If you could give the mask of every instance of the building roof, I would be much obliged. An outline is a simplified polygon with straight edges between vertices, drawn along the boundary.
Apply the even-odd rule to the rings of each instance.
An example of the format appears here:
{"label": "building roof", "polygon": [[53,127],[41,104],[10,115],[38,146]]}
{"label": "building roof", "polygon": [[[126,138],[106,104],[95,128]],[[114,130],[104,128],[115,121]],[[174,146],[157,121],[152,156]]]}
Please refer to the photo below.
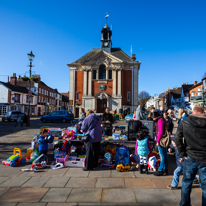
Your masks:
{"label": "building roof", "polygon": [[[124,51],[121,50],[121,48],[111,48],[111,55],[113,55],[115,57],[120,59],[124,62],[133,62],[133,59],[127,55]],[[102,50],[100,49],[95,48],[93,49],[80,58],[70,64],[76,64],[80,63],[83,64],[93,57],[96,54],[100,51]]]}
{"label": "building roof", "polygon": [[[22,87],[17,85],[14,85],[9,83],[1,82],[0,80],[0,83],[9,89],[9,90],[17,92],[22,93],[28,94],[28,89],[26,87]],[[33,95],[37,95],[36,94],[32,92]]]}
{"label": "building roof", "polygon": [[188,85],[182,85],[183,91],[184,93],[190,90],[191,87],[192,89],[193,85],[194,84],[190,84]]}
{"label": "building roof", "polygon": [[170,90],[171,94],[172,95],[174,99],[180,98],[181,96],[181,92],[182,88],[180,87],[179,87],[176,89]]}
{"label": "building roof", "polygon": [[203,82],[201,82],[197,84],[192,86],[190,89],[191,90],[203,84],[201,83]]}

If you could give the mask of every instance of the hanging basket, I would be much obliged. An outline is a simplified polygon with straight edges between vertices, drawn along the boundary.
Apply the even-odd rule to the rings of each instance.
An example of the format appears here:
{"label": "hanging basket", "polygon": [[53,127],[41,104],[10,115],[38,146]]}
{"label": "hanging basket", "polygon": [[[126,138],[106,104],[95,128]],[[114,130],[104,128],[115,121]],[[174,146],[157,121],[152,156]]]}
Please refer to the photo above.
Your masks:
{"label": "hanging basket", "polygon": [[24,81],[28,81],[29,80],[28,76],[27,78],[25,74],[22,78],[21,76],[21,80]]}

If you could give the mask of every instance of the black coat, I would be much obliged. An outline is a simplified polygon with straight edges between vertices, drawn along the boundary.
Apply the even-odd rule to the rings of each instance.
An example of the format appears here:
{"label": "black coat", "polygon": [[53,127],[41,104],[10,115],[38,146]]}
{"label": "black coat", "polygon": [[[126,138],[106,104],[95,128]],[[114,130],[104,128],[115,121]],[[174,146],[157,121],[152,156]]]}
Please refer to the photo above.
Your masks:
{"label": "black coat", "polygon": [[[197,115],[192,115],[187,117],[185,120],[181,121],[181,123],[179,126],[175,136],[175,141],[178,151],[182,157],[184,157],[188,156],[198,161],[201,161],[206,162],[206,116],[202,114],[200,115],[195,114]],[[184,138],[184,143],[186,144],[183,144],[183,136]]]}
{"label": "black coat", "polygon": [[[105,111],[101,118],[102,128],[102,130],[107,131],[108,129],[106,127],[106,123],[107,125],[106,120],[106,114]],[[112,114],[109,113],[108,116],[109,114],[109,121],[111,122],[109,130],[112,130],[112,125],[114,122],[114,120]]]}
{"label": "black coat", "polygon": [[167,131],[171,133],[172,134],[173,129],[174,125],[172,120],[169,116],[167,122]]}

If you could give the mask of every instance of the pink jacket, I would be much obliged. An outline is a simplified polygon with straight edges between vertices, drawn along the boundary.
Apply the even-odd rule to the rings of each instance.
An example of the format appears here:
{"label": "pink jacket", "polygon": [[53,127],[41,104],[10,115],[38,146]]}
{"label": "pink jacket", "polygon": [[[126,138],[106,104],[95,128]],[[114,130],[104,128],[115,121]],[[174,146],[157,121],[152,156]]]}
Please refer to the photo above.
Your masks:
{"label": "pink jacket", "polygon": [[[162,118],[160,118],[156,124],[158,124],[158,131],[155,131],[157,140],[156,142],[159,143],[160,140],[164,133],[164,129],[165,125],[163,124],[165,124]],[[157,130],[157,127],[156,128]]]}

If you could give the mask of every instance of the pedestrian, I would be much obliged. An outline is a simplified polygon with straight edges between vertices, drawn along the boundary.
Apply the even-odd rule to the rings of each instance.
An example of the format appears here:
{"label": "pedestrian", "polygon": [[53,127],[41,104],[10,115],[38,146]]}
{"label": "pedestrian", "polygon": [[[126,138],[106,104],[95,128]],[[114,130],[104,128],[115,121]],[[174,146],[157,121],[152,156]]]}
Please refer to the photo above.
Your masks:
{"label": "pedestrian", "polygon": [[105,111],[102,116],[101,120],[103,133],[104,135],[111,136],[112,132],[112,125],[114,122],[114,120],[112,114],[110,113],[110,109],[107,107],[105,110]]}
{"label": "pedestrian", "polygon": [[147,135],[143,132],[141,131],[137,133],[136,137],[137,141],[136,140],[135,154],[139,155],[140,159],[140,174],[142,174],[142,171],[144,167],[145,169],[145,173],[148,174],[147,157],[149,153],[152,153],[152,151],[149,140],[146,136]]}
{"label": "pedestrian", "polygon": [[154,129],[157,140],[156,141],[156,145],[158,148],[160,156],[160,165],[158,171],[153,174],[156,176],[161,176],[165,174],[167,175],[168,173],[168,160],[167,147],[163,147],[160,145],[160,141],[163,136],[165,133],[165,128],[167,128],[167,124],[163,117],[158,114],[160,113],[156,112],[153,112],[151,115],[151,116],[155,122],[155,126]]}
{"label": "pedestrian", "polygon": [[[48,130],[47,129],[43,129],[43,130],[38,140],[38,144],[39,144],[38,148],[39,152],[39,156],[43,154],[47,156],[48,149],[48,145],[49,141],[47,137],[48,133]],[[41,158],[42,161],[46,159],[45,158]]]}
{"label": "pedestrian", "polygon": [[82,121],[86,118],[86,114],[83,107],[82,109],[81,107],[80,116],[79,120]]}
{"label": "pedestrian", "polygon": [[[173,148],[175,152],[176,163],[177,167],[174,171],[173,179],[171,185],[167,186],[167,188],[172,190],[177,189],[177,187],[179,183],[179,178],[183,171],[183,164],[184,158],[182,158],[180,154],[178,152],[175,142],[174,138],[173,136],[172,142]],[[198,182],[197,178],[195,176],[195,180],[192,182],[197,184]],[[167,150],[170,152],[173,150],[170,148]]]}
{"label": "pedestrian", "polygon": [[136,111],[134,111],[133,116],[133,118],[131,119],[136,120]]}
{"label": "pedestrian", "polygon": [[167,123],[167,131],[170,133],[168,134],[172,134],[174,125],[172,119],[169,117],[167,112],[165,112],[164,111],[163,116]]}
{"label": "pedestrian", "polygon": [[155,107],[152,107],[150,110],[149,114],[148,115],[147,120],[153,120],[153,118],[151,116],[152,113],[155,112]]}
{"label": "pedestrian", "polygon": [[176,118],[172,109],[168,109],[168,111],[167,112],[169,117],[173,120],[173,118]]}
{"label": "pedestrian", "polygon": [[23,127],[24,119],[22,114],[20,114],[22,115],[18,114],[15,125],[15,128],[18,124],[22,125],[20,126]]}
{"label": "pedestrian", "polygon": [[97,167],[98,163],[99,156],[100,150],[100,143],[102,139],[101,124],[100,118],[98,115],[94,114],[92,110],[88,110],[85,118],[82,124],[81,130],[86,134],[84,135],[89,135],[90,137],[89,141],[86,144],[86,161],[87,159],[86,167],[81,170],[85,170],[84,171],[92,170]]}
{"label": "pedestrian", "polygon": [[119,112],[119,120],[123,120],[123,111],[122,107],[120,107]]}
{"label": "pedestrian", "polygon": [[[175,141],[179,154],[184,158],[183,167],[183,175],[181,195],[181,199],[180,206],[190,206],[191,202],[190,195],[193,181],[198,171],[199,171],[199,175],[201,183],[202,193],[202,205],[206,206],[206,116],[202,107],[197,106],[193,108],[192,115],[188,116],[185,120],[182,120],[177,130],[175,137]],[[184,144],[183,141],[183,136],[184,138]]]}
{"label": "pedestrian", "polygon": [[187,114],[183,108],[181,108],[180,107],[179,112],[178,125],[180,125],[181,121],[185,119],[188,115]]}
{"label": "pedestrian", "polygon": [[142,111],[142,107],[140,104],[136,110],[136,120],[143,120],[144,119],[143,116]]}
{"label": "pedestrian", "polygon": [[127,115],[127,113],[128,111],[126,107],[124,110],[124,119]]}

